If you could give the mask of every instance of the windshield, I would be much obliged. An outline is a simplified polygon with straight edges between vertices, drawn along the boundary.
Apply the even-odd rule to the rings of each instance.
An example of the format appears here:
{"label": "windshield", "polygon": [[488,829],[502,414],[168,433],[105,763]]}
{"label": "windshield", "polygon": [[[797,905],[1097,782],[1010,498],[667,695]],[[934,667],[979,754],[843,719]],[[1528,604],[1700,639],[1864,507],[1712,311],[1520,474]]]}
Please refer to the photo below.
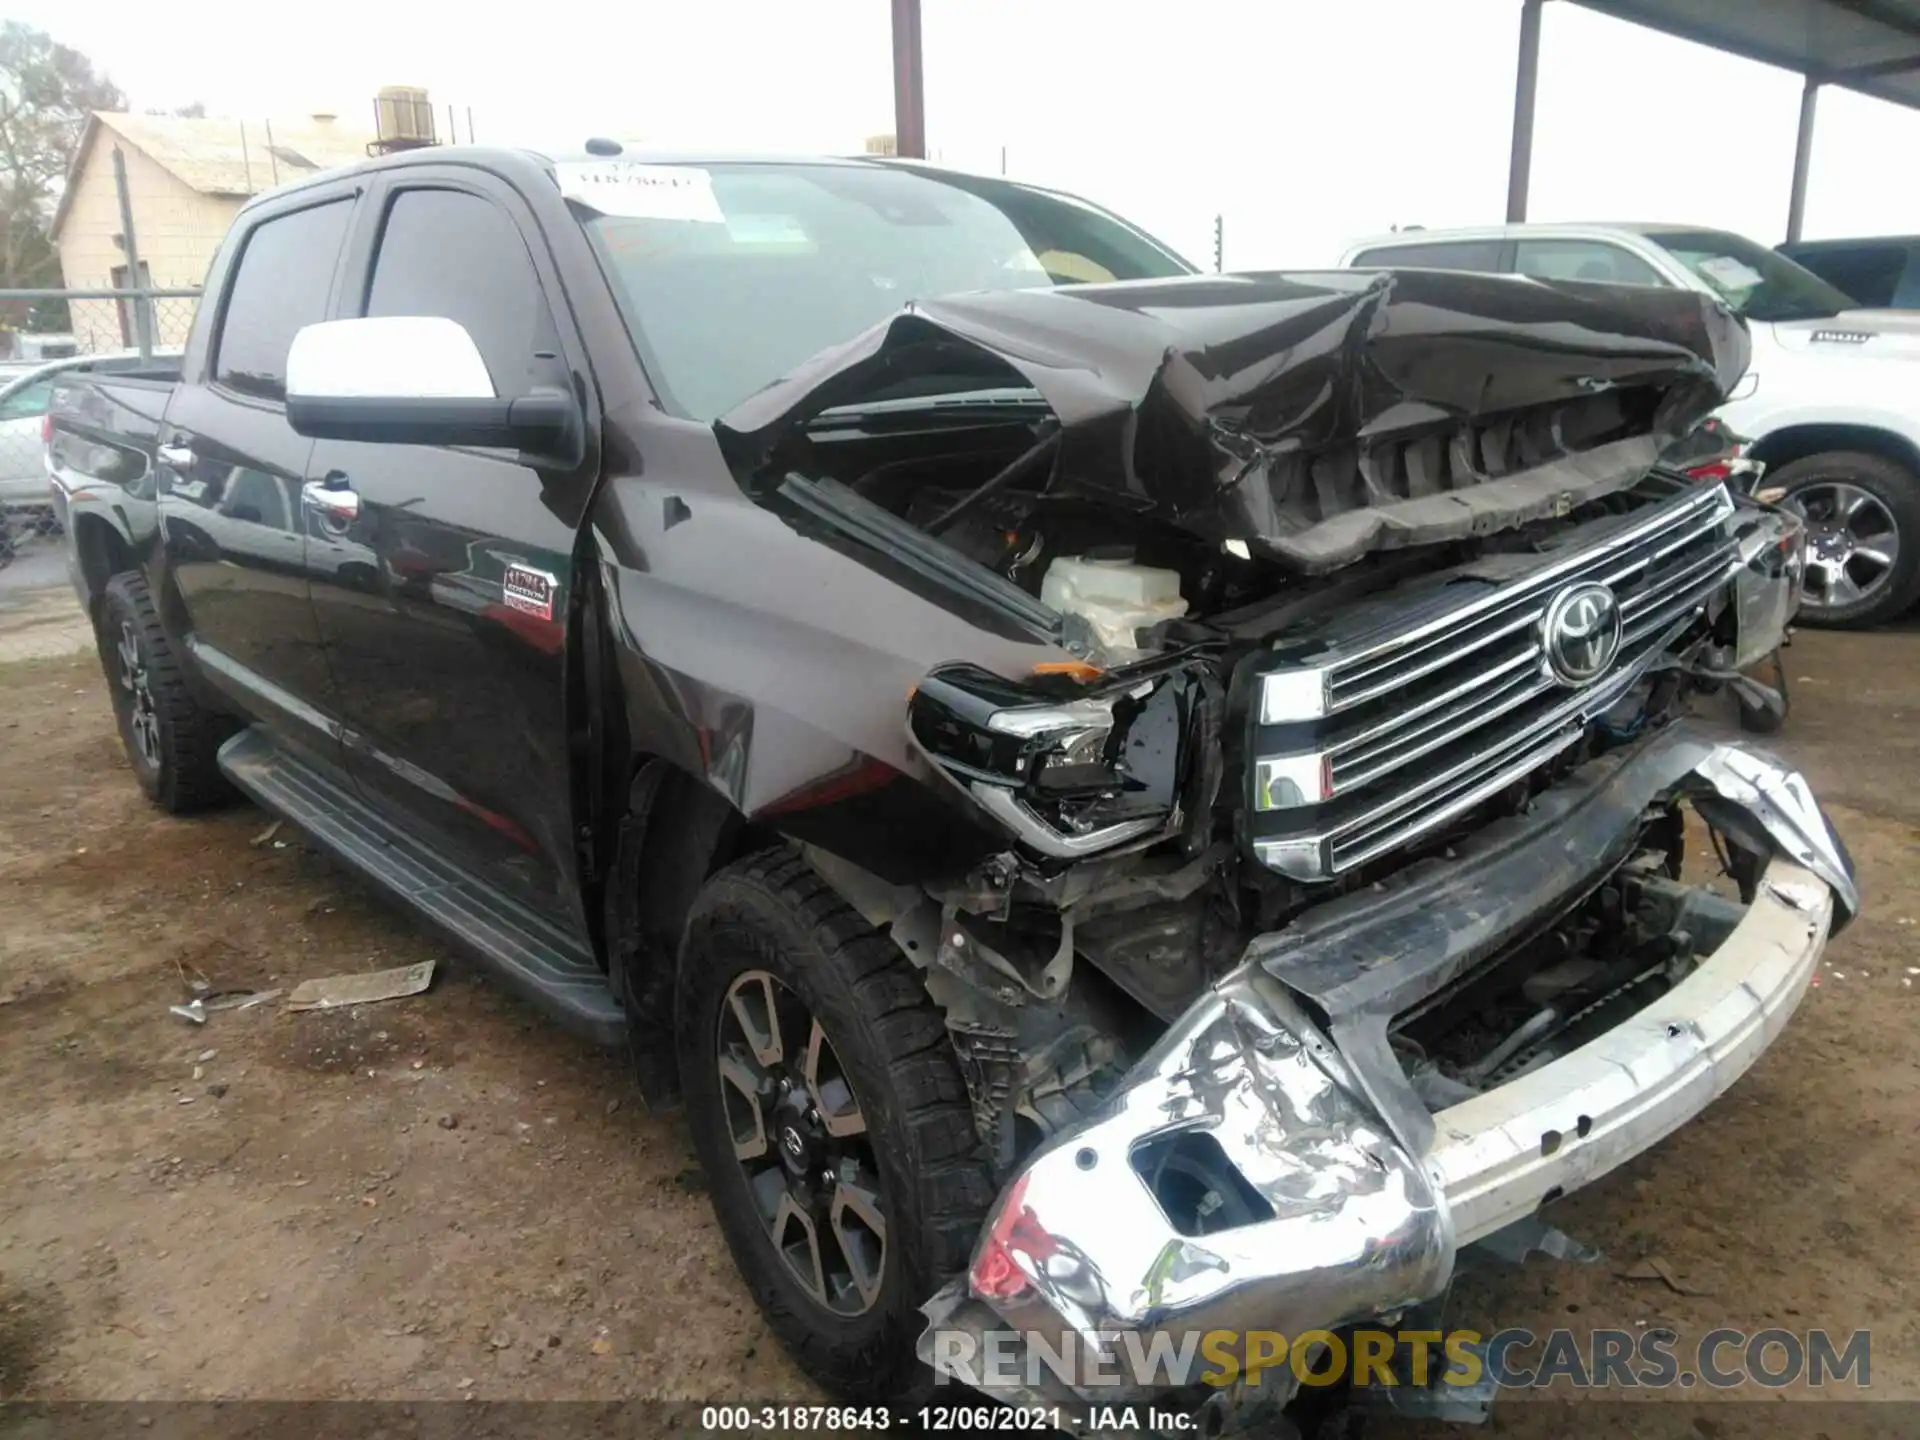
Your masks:
{"label": "windshield", "polygon": [[[1189,273],[1192,267],[1155,241],[1104,211],[1068,198],[980,176],[923,174],[892,166],[725,163],[706,167],[633,166],[597,209],[575,200],[655,385],[670,411],[710,421],[817,353],[879,324],[911,301],[966,291],[1165,277]],[[643,169],[655,190],[628,178]]]}
{"label": "windshield", "polygon": [[1846,295],[1810,271],[1774,251],[1739,236],[1723,232],[1701,231],[1693,232],[1661,232],[1648,237],[1706,283],[1736,311],[1752,321],[1770,322],[1826,318],[1855,306]]}

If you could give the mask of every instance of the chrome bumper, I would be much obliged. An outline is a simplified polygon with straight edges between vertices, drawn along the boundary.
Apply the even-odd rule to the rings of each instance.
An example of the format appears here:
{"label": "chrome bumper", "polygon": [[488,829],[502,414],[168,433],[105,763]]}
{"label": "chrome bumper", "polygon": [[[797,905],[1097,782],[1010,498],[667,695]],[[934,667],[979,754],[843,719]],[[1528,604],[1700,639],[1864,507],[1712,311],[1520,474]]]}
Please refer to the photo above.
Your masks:
{"label": "chrome bumper", "polygon": [[[1542,1202],[1606,1173],[1692,1118],[1748,1068],[1782,1028],[1805,989],[1837,913],[1848,919],[1858,904],[1851,863],[1795,773],[1769,757],[1736,746],[1706,745],[1681,732],[1648,747],[1638,767],[1620,766],[1611,785],[1679,785],[1775,851],[1753,903],[1694,972],[1648,1008],[1583,1047],[1518,1079],[1407,1126],[1385,1105],[1366,1056],[1338,1046],[1339,1016],[1323,1035],[1262,945],[1173,1025],[1099,1119],[1057,1139],[1008,1184],[980,1239],[969,1274],[934,1297],[919,1352],[937,1371],[1010,1400],[1123,1400],[1197,1375],[1117,1376],[1112,1364],[1128,1336],[1172,1341],[1214,1330],[1302,1332],[1391,1314],[1446,1290],[1458,1248],[1533,1214]],[[1246,1183],[1245,1222],[1199,1236],[1178,1233],[1144,1177],[1170,1136],[1203,1134]],[[1011,1330],[1025,1347],[1069,1358],[1039,1386],[977,1361],[978,1348],[951,1344],[956,1329],[979,1337]],[[1639,803],[1638,790],[1608,800]]]}
{"label": "chrome bumper", "polygon": [[1429,1175],[1446,1200],[1457,1245],[1471,1243],[1533,1213],[1547,1197],[1571,1191],[1614,1169],[1694,1117],[1739,1078],[1780,1033],[1802,997],[1827,939],[1834,907],[1831,889],[1801,866],[1776,858],[1764,874],[1755,901],[1727,939],[1695,972],[1661,999],[1588,1045],[1515,1081],[1437,1113],[1435,1141],[1426,1158]]}

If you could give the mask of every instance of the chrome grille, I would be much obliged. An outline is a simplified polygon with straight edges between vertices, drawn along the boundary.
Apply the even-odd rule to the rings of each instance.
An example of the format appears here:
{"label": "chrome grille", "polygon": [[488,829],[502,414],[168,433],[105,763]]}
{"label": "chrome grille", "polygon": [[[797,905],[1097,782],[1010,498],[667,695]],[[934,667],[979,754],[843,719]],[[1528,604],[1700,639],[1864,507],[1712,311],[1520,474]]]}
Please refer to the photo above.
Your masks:
{"label": "chrome grille", "polygon": [[[1723,486],[1692,488],[1610,527],[1591,542],[1504,583],[1458,582],[1409,606],[1414,610],[1301,660],[1282,654],[1262,677],[1252,730],[1250,834],[1260,860],[1298,879],[1326,879],[1416,839],[1515,782],[1578,741],[1590,721],[1626,693],[1677,628],[1694,618],[1731,573],[1737,556],[1727,522],[1735,507]],[[1556,594],[1587,581],[1607,586],[1619,607],[1622,636],[1609,669],[1581,687],[1563,685],[1547,668],[1541,624]]]}

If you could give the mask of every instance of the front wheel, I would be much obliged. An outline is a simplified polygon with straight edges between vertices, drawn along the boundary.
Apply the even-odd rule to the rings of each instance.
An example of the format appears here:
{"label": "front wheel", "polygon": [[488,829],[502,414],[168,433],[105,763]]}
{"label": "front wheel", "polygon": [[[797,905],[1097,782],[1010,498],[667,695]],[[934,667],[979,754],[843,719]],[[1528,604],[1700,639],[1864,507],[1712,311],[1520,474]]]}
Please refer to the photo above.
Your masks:
{"label": "front wheel", "polygon": [[1799,617],[1803,623],[1837,627],[1866,627],[1898,617],[1920,599],[1920,475],[1882,456],[1855,452],[1831,452],[1795,461],[1766,476],[1766,486],[1784,491],[1779,504],[1800,516],[1807,524],[1806,581]]}
{"label": "front wheel", "polygon": [[677,1046],[688,1120],[724,1236],[769,1325],[803,1369],[835,1393],[860,1403],[901,1402],[922,1394],[931,1377],[915,1356],[922,1302],[964,1266],[993,1194],[989,1174],[942,1017],[897,945],[865,923],[802,859],[782,848],[751,857],[713,876],[696,901],[682,944],[676,1012]]}

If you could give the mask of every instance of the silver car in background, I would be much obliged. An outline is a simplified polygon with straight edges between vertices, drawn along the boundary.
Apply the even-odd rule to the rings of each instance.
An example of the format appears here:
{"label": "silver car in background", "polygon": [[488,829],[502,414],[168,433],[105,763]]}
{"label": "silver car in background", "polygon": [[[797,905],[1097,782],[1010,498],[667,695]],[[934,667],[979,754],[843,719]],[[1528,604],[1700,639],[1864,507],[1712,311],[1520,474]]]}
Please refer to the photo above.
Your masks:
{"label": "silver car in background", "polygon": [[[45,419],[56,378],[70,372],[135,370],[143,363],[137,351],[129,350],[55,359],[0,375],[0,564],[11,558],[17,542],[35,533],[58,533],[59,523],[50,490],[49,475],[45,460]],[[157,359],[180,354],[177,348],[152,352]]]}

